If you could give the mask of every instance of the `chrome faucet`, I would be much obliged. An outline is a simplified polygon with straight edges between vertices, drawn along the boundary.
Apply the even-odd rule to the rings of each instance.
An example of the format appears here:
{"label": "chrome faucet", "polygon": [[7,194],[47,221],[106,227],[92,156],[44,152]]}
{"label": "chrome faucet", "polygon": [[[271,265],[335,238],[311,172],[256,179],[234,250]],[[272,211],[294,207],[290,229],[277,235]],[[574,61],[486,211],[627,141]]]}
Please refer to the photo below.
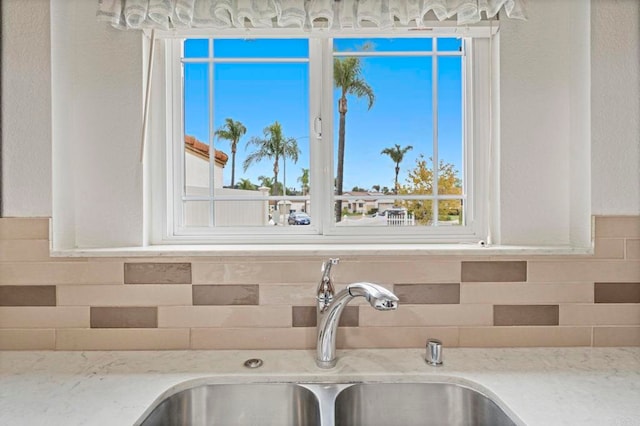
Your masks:
{"label": "chrome faucet", "polygon": [[364,297],[374,309],[385,311],[397,309],[398,299],[393,293],[383,287],[376,284],[365,282],[352,283],[334,296],[335,292],[331,276],[331,267],[340,261],[336,258],[324,262],[322,268],[322,275],[317,292],[317,345],[316,364],[321,368],[333,368],[336,364],[336,338],[338,324],[342,313],[347,304],[354,298],[358,296]]}

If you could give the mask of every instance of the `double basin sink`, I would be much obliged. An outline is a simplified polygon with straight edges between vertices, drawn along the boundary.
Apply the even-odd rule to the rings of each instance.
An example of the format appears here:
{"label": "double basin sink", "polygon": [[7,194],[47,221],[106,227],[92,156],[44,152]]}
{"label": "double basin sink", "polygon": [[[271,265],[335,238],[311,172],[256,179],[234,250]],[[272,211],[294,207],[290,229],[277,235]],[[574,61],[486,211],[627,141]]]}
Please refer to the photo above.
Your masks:
{"label": "double basin sink", "polygon": [[252,383],[248,384],[207,384],[195,386],[170,395],[154,404],[137,424],[143,426],[211,425],[238,426],[272,425],[283,426],[291,425],[310,426],[347,425],[352,426],[365,425],[369,426],[466,425],[510,426],[522,424],[509,415],[495,402],[483,393],[466,386],[449,383],[354,383],[338,384]]}

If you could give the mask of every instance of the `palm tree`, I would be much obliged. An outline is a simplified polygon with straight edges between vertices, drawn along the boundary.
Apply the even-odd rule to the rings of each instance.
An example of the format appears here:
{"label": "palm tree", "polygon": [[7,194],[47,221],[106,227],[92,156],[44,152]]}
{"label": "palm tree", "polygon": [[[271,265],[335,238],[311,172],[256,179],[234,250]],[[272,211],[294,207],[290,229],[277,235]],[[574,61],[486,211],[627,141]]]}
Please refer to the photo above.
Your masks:
{"label": "palm tree", "polygon": [[299,150],[296,139],[292,138],[286,138],[283,134],[280,123],[276,121],[272,124],[263,130],[264,138],[253,137],[248,141],[246,146],[254,145],[258,148],[246,157],[243,164],[245,172],[252,163],[258,162],[266,158],[273,160],[273,166],[274,178],[272,187],[276,193],[278,186],[279,159],[288,157],[292,159],[294,163],[298,161]]}
{"label": "palm tree", "polygon": [[267,177],[267,176],[262,175],[258,177],[258,178],[261,187],[265,187],[272,188],[273,186],[273,180],[271,177]]}
{"label": "palm tree", "polygon": [[[344,164],[346,115],[348,110],[347,105],[347,95],[353,95],[358,98],[365,97],[368,99],[368,109],[372,108],[374,101],[374,94],[372,89],[362,76],[361,60],[357,57],[347,57],[342,59],[338,58],[334,58],[334,86],[340,90],[340,97],[338,101],[339,120],[338,155],[336,186],[336,195],[342,195],[343,191]],[[336,221],[340,221],[342,208],[342,200],[337,200],[335,208]]]}
{"label": "palm tree", "polygon": [[252,183],[249,179],[243,178],[241,178],[238,183],[237,188],[237,189],[248,190],[254,190],[256,189],[256,185]]}
{"label": "palm tree", "polygon": [[301,183],[302,195],[307,195],[309,191],[309,169],[307,168],[302,168],[301,171],[302,171],[302,175],[296,180]]}
{"label": "palm tree", "polygon": [[402,161],[404,156],[407,152],[413,148],[410,144],[402,149],[399,144],[395,144],[395,146],[391,148],[386,148],[380,152],[381,154],[385,154],[389,156],[396,165],[395,170],[395,192],[397,195],[399,186],[398,183],[398,177],[400,169],[400,164]]}
{"label": "palm tree", "polygon": [[230,141],[231,145],[232,158],[231,185],[232,189],[234,187],[235,179],[235,160],[237,145],[242,136],[246,133],[246,127],[240,122],[227,117],[224,125],[213,133],[220,139],[224,139]]}

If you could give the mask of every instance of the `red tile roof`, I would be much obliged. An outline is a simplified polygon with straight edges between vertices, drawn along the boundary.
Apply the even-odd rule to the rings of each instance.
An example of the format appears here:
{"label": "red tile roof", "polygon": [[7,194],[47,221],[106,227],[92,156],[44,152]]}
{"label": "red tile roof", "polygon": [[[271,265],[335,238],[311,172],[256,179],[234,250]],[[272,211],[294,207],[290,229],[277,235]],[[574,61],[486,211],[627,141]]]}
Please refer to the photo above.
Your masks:
{"label": "red tile roof", "polygon": [[[209,160],[209,145],[206,144],[194,137],[189,135],[185,135],[185,149],[190,152],[204,159]],[[228,160],[228,155],[221,151],[215,149],[215,159],[217,163],[224,167]]]}

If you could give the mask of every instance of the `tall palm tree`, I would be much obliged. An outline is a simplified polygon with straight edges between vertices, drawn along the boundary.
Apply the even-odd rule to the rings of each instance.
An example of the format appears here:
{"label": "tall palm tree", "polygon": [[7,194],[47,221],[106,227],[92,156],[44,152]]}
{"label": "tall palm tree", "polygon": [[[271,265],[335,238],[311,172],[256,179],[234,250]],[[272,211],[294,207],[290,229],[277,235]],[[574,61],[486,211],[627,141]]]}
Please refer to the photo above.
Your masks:
{"label": "tall palm tree", "polygon": [[274,173],[273,188],[277,193],[278,184],[279,162],[281,158],[290,158],[297,163],[300,152],[295,138],[286,138],[283,134],[281,124],[277,121],[263,129],[264,138],[252,137],[247,143],[247,148],[251,145],[256,146],[256,150],[247,156],[243,164],[245,172],[253,162],[259,162],[265,158],[273,160],[273,171]]}
{"label": "tall palm tree", "polygon": [[403,160],[404,156],[407,152],[413,148],[410,144],[402,149],[399,144],[395,144],[395,146],[390,148],[386,148],[380,152],[381,154],[385,154],[389,156],[396,165],[395,170],[395,192],[397,195],[399,186],[398,183],[398,177],[400,169],[400,164]]}
{"label": "tall palm tree", "polygon": [[[372,108],[374,101],[374,95],[373,90],[363,78],[361,64],[359,57],[334,58],[334,86],[340,90],[340,97],[338,100],[339,122],[338,149],[338,162],[337,167],[336,190],[336,195],[342,195],[343,191],[345,140],[346,115],[348,110],[347,106],[347,95],[353,95],[357,98],[366,97],[368,100],[368,109]],[[342,200],[337,200],[335,208],[336,221],[340,221],[342,208]]]}
{"label": "tall palm tree", "polygon": [[307,195],[309,191],[309,169],[307,168],[302,168],[301,171],[302,171],[302,175],[296,180],[301,183],[302,195]]}
{"label": "tall palm tree", "polygon": [[230,141],[231,145],[232,159],[231,186],[233,189],[235,182],[235,158],[237,149],[237,145],[239,141],[246,132],[246,127],[239,121],[235,121],[230,118],[226,118],[224,125],[215,131],[214,135],[220,139],[224,139]]}

